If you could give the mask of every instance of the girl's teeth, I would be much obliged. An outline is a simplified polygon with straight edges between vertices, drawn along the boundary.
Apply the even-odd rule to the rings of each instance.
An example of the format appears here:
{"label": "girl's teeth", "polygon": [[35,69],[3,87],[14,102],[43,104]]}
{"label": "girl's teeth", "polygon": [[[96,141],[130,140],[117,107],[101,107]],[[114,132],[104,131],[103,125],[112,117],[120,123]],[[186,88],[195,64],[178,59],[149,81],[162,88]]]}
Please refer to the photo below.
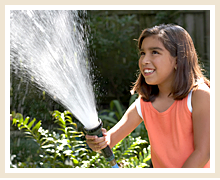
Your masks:
{"label": "girl's teeth", "polygon": [[144,70],[145,73],[151,73],[155,70]]}

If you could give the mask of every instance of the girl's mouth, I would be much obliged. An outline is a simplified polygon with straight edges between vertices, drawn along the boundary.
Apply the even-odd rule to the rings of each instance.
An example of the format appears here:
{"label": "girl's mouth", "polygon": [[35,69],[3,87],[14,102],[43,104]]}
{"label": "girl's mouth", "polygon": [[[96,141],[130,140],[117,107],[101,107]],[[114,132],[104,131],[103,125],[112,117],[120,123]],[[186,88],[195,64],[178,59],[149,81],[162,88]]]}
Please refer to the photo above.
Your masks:
{"label": "girl's mouth", "polygon": [[143,71],[145,76],[152,75],[150,74],[154,73],[155,70],[153,69],[146,69]]}

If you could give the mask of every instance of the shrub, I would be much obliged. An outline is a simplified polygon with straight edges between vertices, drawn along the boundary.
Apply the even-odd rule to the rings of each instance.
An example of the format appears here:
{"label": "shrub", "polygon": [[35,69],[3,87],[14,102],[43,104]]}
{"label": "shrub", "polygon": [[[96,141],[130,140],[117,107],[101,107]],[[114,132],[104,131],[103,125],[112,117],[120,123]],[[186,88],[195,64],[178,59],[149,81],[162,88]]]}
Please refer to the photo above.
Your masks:
{"label": "shrub", "polygon": [[138,66],[137,59],[138,61],[138,55],[135,40],[134,42],[135,37],[137,40],[137,34],[136,29],[139,23],[138,22],[135,14],[122,16],[114,14],[109,15],[108,11],[88,11],[89,22],[88,22],[90,29],[89,36],[90,48],[90,55],[93,59],[94,66],[94,70],[95,80],[98,82],[99,86],[98,92],[103,96],[102,98],[99,94],[102,103],[109,102],[114,99],[118,99],[123,102],[127,102],[129,98],[129,94],[131,83],[135,81],[136,77],[135,76]]}
{"label": "shrub", "polygon": [[[86,168],[109,168],[110,165],[101,154],[94,152],[87,146],[83,132],[77,132],[76,122],[75,124],[72,119],[72,115],[69,111],[65,111],[62,113],[58,111],[54,111],[52,114],[54,121],[59,127],[51,132],[42,128],[41,121],[36,122],[36,119],[30,120],[29,116],[24,119],[22,115],[18,113],[13,115],[13,125],[16,125],[17,128],[25,134],[25,138],[30,138],[35,141],[36,151],[37,155],[38,153],[38,158],[34,160],[32,155],[30,155],[24,159],[19,158],[19,154],[11,154],[11,167],[26,168],[34,167],[43,168],[71,168],[75,167]],[[146,140],[142,140],[139,136],[135,138],[130,135],[124,139],[117,144],[112,150],[115,155],[117,163],[122,167],[126,168],[133,167],[149,167],[150,152],[148,146],[148,151],[147,148],[148,144]]]}

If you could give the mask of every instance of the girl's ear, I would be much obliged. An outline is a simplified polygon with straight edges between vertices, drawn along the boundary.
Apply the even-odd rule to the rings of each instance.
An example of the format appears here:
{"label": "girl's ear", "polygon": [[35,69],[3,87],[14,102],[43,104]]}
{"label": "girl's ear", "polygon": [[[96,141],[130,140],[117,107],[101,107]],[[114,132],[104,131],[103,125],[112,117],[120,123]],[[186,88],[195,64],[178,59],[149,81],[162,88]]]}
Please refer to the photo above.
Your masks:
{"label": "girl's ear", "polygon": [[175,59],[176,63],[174,69],[177,70],[177,56]]}

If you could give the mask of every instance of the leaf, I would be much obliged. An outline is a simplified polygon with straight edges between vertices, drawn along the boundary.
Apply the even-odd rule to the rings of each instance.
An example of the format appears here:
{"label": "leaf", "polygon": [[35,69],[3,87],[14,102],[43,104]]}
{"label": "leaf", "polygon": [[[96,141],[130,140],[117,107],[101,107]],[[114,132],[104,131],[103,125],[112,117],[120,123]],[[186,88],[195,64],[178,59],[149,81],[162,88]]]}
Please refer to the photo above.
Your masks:
{"label": "leaf", "polygon": [[16,118],[13,118],[13,123],[11,124],[16,125],[17,125],[17,121],[18,122]]}
{"label": "leaf", "polygon": [[58,115],[60,116],[61,114],[62,113],[56,110],[52,112],[54,113],[52,114],[53,116]]}
{"label": "leaf", "polygon": [[139,158],[142,163],[143,161],[143,157],[141,152],[139,152]]}
{"label": "leaf", "polygon": [[107,120],[111,122],[116,124],[118,121],[114,118],[104,115],[103,116],[99,116],[99,118],[103,120]]}
{"label": "leaf", "polygon": [[19,120],[19,122],[23,122],[23,115],[19,113],[18,112],[15,116],[15,118]]}
{"label": "leaf", "polygon": [[62,153],[68,156],[72,154],[73,151],[71,150],[66,150]]}
{"label": "leaf", "polygon": [[33,131],[38,130],[41,125],[41,121],[40,121],[33,127],[32,131],[35,132]]}
{"label": "leaf", "polygon": [[130,99],[129,102],[129,106],[138,98],[138,94],[133,94]]}
{"label": "leaf", "polygon": [[108,116],[113,117],[115,116],[115,112],[110,112],[108,115]]}
{"label": "leaf", "polygon": [[100,113],[101,114],[103,114],[111,112],[110,110],[106,109],[105,110],[101,110]]}
{"label": "leaf", "polygon": [[27,124],[30,118],[31,117],[26,117],[24,122],[23,123],[25,126]]}
{"label": "leaf", "polygon": [[61,113],[60,117],[58,118],[59,122],[61,122],[64,126],[65,124],[65,120],[64,113]]}
{"label": "leaf", "polygon": [[142,161],[145,163],[151,159],[151,154],[150,154]]}
{"label": "leaf", "polygon": [[15,111],[12,111],[12,115],[11,113],[12,117],[15,117],[16,114]]}
{"label": "leaf", "polygon": [[28,124],[28,128],[31,129],[32,126],[36,120],[35,118]]}
{"label": "leaf", "polygon": [[123,112],[122,107],[119,102],[118,100],[112,100],[110,103],[110,109],[113,110],[114,109],[114,105],[115,106],[118,113],[118,117],[116,118],[121,119],[122,115],[123,117]]}
{"label": "leaf", "polygon": [[46,148],[50,148],[54,147],[54,144],[50,144],[42,146],[41,147],[41,148],[46,149]]}
{"label": "leaf", "polygon": [[80,164],[78,163],[80,162],[76,159],[72,159],[73,163],[76,165]]}
{"label": "leaf", "polygon": [[57,128],[57,130],[64,131],[62,132],[66,133],[65,128],[64,129],[62,128]]}
{"label": "leaf", "polygon": [[26,131],[27,132],[23,132],[25,133],[23,134],[30,135],[32,136],[31,132]]}
{"label": "leaf", "polygon": [[25,128],[26,128],[26,126],[22,126],[22,125],[18,128],[21,130]]}
{"label": "leaf", "polygon": [[67,115],[65,115],[65,119],[67,120],[67,119],[72,122],[72,117]]}

